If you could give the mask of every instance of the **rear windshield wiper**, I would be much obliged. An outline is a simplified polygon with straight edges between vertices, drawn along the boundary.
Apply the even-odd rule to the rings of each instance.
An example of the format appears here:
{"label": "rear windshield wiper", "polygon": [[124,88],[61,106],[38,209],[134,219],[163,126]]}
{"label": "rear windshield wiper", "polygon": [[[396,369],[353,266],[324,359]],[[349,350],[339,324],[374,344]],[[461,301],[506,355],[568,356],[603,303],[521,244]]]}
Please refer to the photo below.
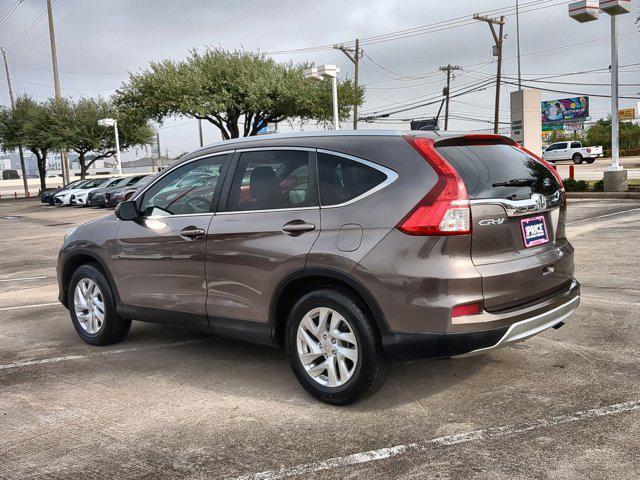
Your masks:
{"label": "rear windshield wiper", "polygon": [[501,182],[493,183],[491,187],[507,187],[514,186],[512,187],[528,186],[532,186],[535,182],[535,180],[530,178],[517,178]]}

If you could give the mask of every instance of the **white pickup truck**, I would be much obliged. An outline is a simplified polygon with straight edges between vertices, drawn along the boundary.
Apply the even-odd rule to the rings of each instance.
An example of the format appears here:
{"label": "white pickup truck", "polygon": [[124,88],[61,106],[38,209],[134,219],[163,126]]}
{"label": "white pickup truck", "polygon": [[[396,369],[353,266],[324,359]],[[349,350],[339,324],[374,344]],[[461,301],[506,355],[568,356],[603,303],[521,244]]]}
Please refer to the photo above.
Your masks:
{"label": "white pickup truck", "polygon": [[603,156],[603,146],[587,147],[583,147],[580,141],[565,141],[551,144],[544,150],[543,155],[544,160],[554,163],[560,160],[571,160],[576,164],[581,164],[584,160],[588,163],[592,163],[599,157]]}

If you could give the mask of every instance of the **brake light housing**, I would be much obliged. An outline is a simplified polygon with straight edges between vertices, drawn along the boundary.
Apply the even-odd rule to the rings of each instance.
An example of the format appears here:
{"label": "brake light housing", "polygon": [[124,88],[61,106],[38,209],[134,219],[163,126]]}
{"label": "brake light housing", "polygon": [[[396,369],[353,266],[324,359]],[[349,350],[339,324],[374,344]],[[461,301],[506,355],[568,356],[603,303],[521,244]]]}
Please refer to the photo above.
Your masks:
{"label": "brake light housing", "polygon": [[412,235],[466,235],[471,234],[471,213],[469,205],[469,198],[463,180],[453,166],[435,150],[435,140],[428,138],[405,136],[406,140],[429,164],[435,171],[438,177],[436,184],[420,201],[399,223],[396,227],[405,234]]}

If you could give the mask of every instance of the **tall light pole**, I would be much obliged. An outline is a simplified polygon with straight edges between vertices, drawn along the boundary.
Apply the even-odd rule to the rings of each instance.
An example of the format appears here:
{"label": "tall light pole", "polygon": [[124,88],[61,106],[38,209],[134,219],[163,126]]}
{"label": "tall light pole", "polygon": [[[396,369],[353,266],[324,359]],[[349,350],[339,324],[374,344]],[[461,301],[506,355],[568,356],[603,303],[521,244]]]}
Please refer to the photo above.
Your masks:
{"label": "tall light pole", "polygon": [[617,27],[617,15],[629,13],[630,0],[585,0],[569,4],[569,16],[580,23],[585,23],[599,19],[599,12],[602,11],[610,15],[611,35],[611,140],[611,164],[604,174],[605,191],[626,191],[628,187],[627,180],[627,173],[619,163],[619,118],[618,109],[619,73]]}
{"label": "tall light pole", "polygon": [[333,110],[334,130],[340,130],[339,122],[338,107],[337,84],[337,75],[341,70],[335,65],[323,65],[318,67],[312,67],[304,70],[303,75],[305,79],[310,79],[320,81],[328,79],[332,80],[332,96]]}
{"label": "tall light pole", "polygon": [[118,174],[122,176],[122,166],[120,152],[119,135],[117,123],[117,119],[108,118],[98,120],[98,125],[110,127],[114,127],[115,137],[116,151],[116,155]]}

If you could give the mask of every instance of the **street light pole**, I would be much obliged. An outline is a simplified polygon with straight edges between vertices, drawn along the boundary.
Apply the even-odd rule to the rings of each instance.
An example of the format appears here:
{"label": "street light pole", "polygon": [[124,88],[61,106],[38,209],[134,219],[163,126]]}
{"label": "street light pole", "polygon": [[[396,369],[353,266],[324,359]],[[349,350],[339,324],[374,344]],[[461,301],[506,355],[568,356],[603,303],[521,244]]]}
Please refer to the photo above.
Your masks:
{"label": "street light pole", "polygon": [[569,4],[568,9],[569,16],[580,23],[584,23],[598,20],[601,11],[610,16],[611,34],[611,158],[611,164],[608,169],[604,171],[604,190],[624,192],[628,189],[627,171],[620,165],[619,158],[619,113],[618,109],[619,79],[617,24],[617,16],[627,14],[631,5],[631,0],[582,0]]}
{"label": "street light pole", "polygon": [[118,173],[120,175],[122,175],[122,167],[120,151],[119,133],[118,129],[117,120],[114,120],[115,141],[116,145],[116,154]]}
{"label": "street light pole", "polygon": [[617,26],[617,15],[610,15],[611,27],[611,111],[612,131],[611,129],[612,139],[612,157],[611,164],[609,168],[610,171],[618,171],[622,169],[619,163],[619,126],[618,103],[618,95],[619,91],[618,74],[619,67],[618,62],[618,49]]}
{"label": "street light pole", "polygon": [[118,174],[122,176],[122,166],[120,153],[119,130],[118,132],[117,120],[112,118],[99,119],[97,123],[101,126],[114,127],[115,142],[116,148],[116,157]]}
{"label": "street light pole", "polygon": [[332,94],[333,116],[334,130],[340,130],[339,121],[338,105],[337,84],[337,75],[341,70],[335,65],[323,65],[319,67],[311,67],[304,70],[303,75],[305,79],[320,81],[331,79],[332,83]]}

